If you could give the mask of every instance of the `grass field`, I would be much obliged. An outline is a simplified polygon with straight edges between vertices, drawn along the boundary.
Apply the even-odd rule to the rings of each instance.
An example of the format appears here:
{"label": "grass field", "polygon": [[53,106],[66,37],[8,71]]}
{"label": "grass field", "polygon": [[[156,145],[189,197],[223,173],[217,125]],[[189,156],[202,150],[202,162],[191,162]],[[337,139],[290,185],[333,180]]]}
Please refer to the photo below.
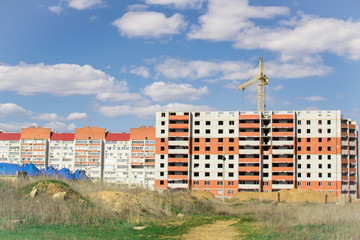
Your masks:
{"label": "grass field", "polygon": [[[162,194],[140,189],[130,189],[122,186],[97,183],[75,182],[68,182],[64,183],[56,180],[40,182],[31,181],[11,182],[0,181],[0,239],[181,239],[183,234],[200,225],[213,223],[217,220],[230,219],[235,219],[238,223],[231,225],[236,228],[241,239],[360,239],[360,204],[356,202],[351,204],[340,205],[336,204],[315,204],[311,203],[291,204],[282,203],[276,206],[268,202],[253,201],[245,202],[238,202],[228,201],[224,203],[218,200],[200,199],[186,193],[167,192]],[[49,194],[54,186],[62,191],[68,191],[72,198],[65,201],[53,200]],[[115,193],[114,198],[107,202],[90,196],[98,195],[105,190],[111,193]],[[39,188],[39,194],[34,198],[29,198],[29,194],[35,187]],[[134,230],[134,226],[147,226],[142,230]],[[186,216],[182,218],[176,217],[178,213],[182,213]]]}

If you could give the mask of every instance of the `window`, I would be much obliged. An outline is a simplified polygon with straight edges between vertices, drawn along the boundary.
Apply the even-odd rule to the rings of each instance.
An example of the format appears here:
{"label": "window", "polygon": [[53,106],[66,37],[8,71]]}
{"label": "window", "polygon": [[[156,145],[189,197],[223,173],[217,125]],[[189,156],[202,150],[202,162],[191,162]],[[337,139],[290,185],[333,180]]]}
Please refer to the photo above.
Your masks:
{"label": "window", "polygon": [[328,169],[331,169],[331,164],[328,164]]}
{"label": "window", "polygon": [[301,138],[298,138],[298,142],[301,142]]}
{"label": "window", "polygon": [[307,138],[307,142],[311,142],[311,139],[309,138]]}
{"label": "window", "polygon": [[217,175],[218,177],[222,177],[223,175],[223,173],[222,172],[218,172]]}
{"label": "window", "polygon": [[161,149],[161,151],[165,151],[165,147],[162,146]]}
{"label": "window", "polygon": [[205,155],[205,159],[208,160],[210,159],[210,155]]}
{"label": "window", "polygon": [[205,141],[206,142],[210,142],[210,138],[206,138]]}
{"label": "window", "polygon": [[163,129],[161,129],[161,134],[164,134],[165,132],[165,130]]}
{"label": "window", "polygon": [[195,117],[200,117],[200,113],[199,112],[195,112],[194,116],[195,114]]}
{"label": "window", "polygon": [[331,178],[331,173],[328,173],[328,178]]}
{"label": "window", "polygon": [[210,134],[211,130],[210,132],[210,129],[206,129],[206,134]]}
{"label": "window", "polygon": [[327,129],[327,133],[331,133],[331,129]]}
{"label": "window", "polygon": [[234,173],[233,172],[229,172],[228,175],[229,177],[233,177],[234,175]]}
{"label": "window", "polygon": [[194,181],[194,185],[199,185],[199,181]]}
{"label": "window", "polygon": [[195,165],[194,163],[194,168],[199,168],[199,164],[197,162]]}
{"label": "window", "polygon": [[311,132],[311,130],[309,129],[307,129],[307,133],[310,134]]}
{"label": "window", "polygon": [[218,138],[218,142],[223,142],[223,138]]}
{"label": "window", "polygon": [[327,148],[328,151],[331,151],[331,147],[329,145]]}
{"label": "window", "polygon": [[327,155],[327,159],[330,160],[331,160],[331,155]]}
{"label": "window", "polygon": [[210,151],[210,147],[208,145],[206,148],[205,146],[205,151]]}
{"label": "window", "polygon": [[311,151],[311,147],[309,145],[307,148],[307,151]]}
{"label": "window", "polygon": [[194,177],[199,177],[199,172],[194,172]]}
{"label": "window", "polygon": [[218,121],[218,125],[223,125],[223,121]]}
{"label": "window", "polygon": [[210,181],[206,181],[205,180],[204,185],[210,185]]}
{"label": "window", "polygon": [[164,159],[164,155],[160,155],[160,159]]}
{"label": "window", "polygon": [[164,185],[164,180],[160,180],[160,185]]}
{"label": "window", "polygon": [[236,131],[234,129],[229,129],[229,134],[232,134]]}
{"label": "window", "polygon": [[322,155],[319,155],[318,158],[320,160],[322,160]]}
{"label": "window", "polygon": [[328,186],[331,186],[331,182],[328,182]]}
{"label": "window", "polygon": [[194,132],[195,134],[199,134],[200,132],[200,130],[199,129],[195,129]]}
{"label": "window", "polygon": [[195,148],[194,146],[194,151],[199,151],[199,147],[197,145]]}
{"label": "window", "polygon": [[263,182],[263,186],[268,186],[268,182]]}
{"label": "window", "polygon": [[301,147],[299,145],[298,150],[299,151],[301,151]]}
{"label": "window", "polygon": [[308,125],[312,124],[311,123],[310,120],[307,120],[306,123]]}
{"label": "window", "polygon": [[229,168],[234,168],[234,164],[229,164]]}
{"label": "window", "polygon": [[223,151],[223,147],[218,147],[218,151]]}
{"label": "window", "polygon": [[307,182],[307,186],[311,186],[311,182]]}
{"label": "window", "polygon": [[301,182],[298,182],[298,186],[301,186]]}
{"label": "window", "polygon": [[164,176],[164,172],[160,172],[160,176]]}
{"label": "window", "polygon": [[210,121],[206,121],[206,125],[210,125]]}
{"label": "window", "polygon": [[322,186],[322,182],[319,182],[318,185],[321,186]]}
{"label": "window", "polygon": [[301,129],[298,129],[298,133],[301,133]]}
{"label": "window", "polygon": [[229,151],[234,151],[234,147],[230,146],[229,149]]}
{"label": "window", "polygon": [[298,125],[301,125],[301,120],[298,120]]}
{"label": "window", "polygon": [[311,164],[307,164],[307,169],[310,169],[311,168]]}
{"label": "window", "polygon": [[269,168],[269,164],[264,164],[264,166],[263,164],[264,168]]}
{"label": "window", "polygon": [[322,168],[322,164],[320,164],[318,166],[320,170]]}
{"label": "window", "polygon": [[307,160],[308,160],[312,157],[310,155],[307,155]]}
{"label": "window", "polygon": [[218,160],[223,160],[223,157],[225,156],[221,155],[218,155]]}
{"label": "window", "polygon": [[322,129],[318,129],[318,133],[322,134],[320,133],[322,133]]}
{"label": "window", "polygon": [[165,121],[161,121],[161,125],[164,126],[165,125]]}
{"label": "window", "polygon": [[229,160],[233,160],[234,159],[234,155],[230,155],[228,156]]}
{"label": "window", "polygon": [[205,168],[210,168],[210,164],[205,164]]}
{"label": "window", "polygon": [[331,142],[331,138],[327,138],[327,142]]}
{"label": "window", "polygon": [[205,172],[205,177],[209,177],[210,175],[210,173],[209,172]]}
{"label": "window", "polygon": [[229,125],[234,125],[234,121],[229,121]]}
{"label": "window", "polygon": [[229,142],[234,142],[234,138],[229,138]]}
{"label": "window", "polygon": [[165,117],[165,113],[161,113],[161,117]]}
{"label": "window", "polygon": [[322,125],[322,120],[318,120],[318,125]]}
{"label": "window", "polygon": [[218,134],[223,134],[223,129],[219,129],[218,132]]}
{"label": "window", "polygon": [[322,138],[318,138],[318,142],[322,142]]}
{"label": "window", "polygon": [[319,173],[318,176],[320,178],[322,178],[322,173]]}
{"label": "window", "polygon": [[301,160],[301,155],[298,155],[298,160]]}
{"label": "window", "polygon": [[298,164],[298,168],[301,168],[301,164]]}
{"label": "window", "polygon": [[197,160],[199,159],[199,155],[194,155],[194,159],[198,159]]}
{"label": "window", "polygon": [[223,166],[223,164],[218,164],[218,168],[222,168]]}
{"label": "window", "polygon": [[330,125],[331,125],[331,120],[327,120],[327,124]]}
{"label": "window", "polygon": [[234,181],[229,181],[228,184],[229,186],[233,186],[234,185]]}
{"label": "window", "polygon": [[165,142],[165,138],[161,138],[161,142]]}
{"label": "window", "polygon": [[231,195],[235,194],[234,193],[234,190],[228,190],[228,194]]}
{"label": "window", "polygon": [[160,168],[164,168],[164,163],[161,163],[160,166]]}
{"label": "window", "polygon": [[307,173],[307,178],[310,178],[311,177],[311,173]]}
{"label": "window", "polygon": [[194,141],[195,142],[199,142],[199,138],[195,138]]}
{"label": "window", "polygon": [[318,148],[319,151],[322,151],[322,147],[320,145]]}
{"label": "window", "polygon": [[195,121],[195,125],[200,125],[200,121]]}

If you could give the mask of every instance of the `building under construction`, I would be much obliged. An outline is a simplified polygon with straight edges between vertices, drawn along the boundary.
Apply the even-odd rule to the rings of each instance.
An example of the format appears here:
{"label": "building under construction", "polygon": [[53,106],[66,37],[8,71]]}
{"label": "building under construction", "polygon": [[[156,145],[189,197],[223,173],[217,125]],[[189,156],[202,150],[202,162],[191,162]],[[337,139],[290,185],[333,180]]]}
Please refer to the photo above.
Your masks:
{"label": "building under construction", "polygon": [[343,117],[340,111],[272,111],[242,112],[157,112],[156,117],[156,132],[155,189],[188,189],[202,191],[209,191],[218,196],[224,194],[229,197],[240,191],[252,191],[269,192],[293,188],[326,191],[336,196],[343,194],[358,198],[358,178],[357,174],[358,162],[358,127],[355,121]]}

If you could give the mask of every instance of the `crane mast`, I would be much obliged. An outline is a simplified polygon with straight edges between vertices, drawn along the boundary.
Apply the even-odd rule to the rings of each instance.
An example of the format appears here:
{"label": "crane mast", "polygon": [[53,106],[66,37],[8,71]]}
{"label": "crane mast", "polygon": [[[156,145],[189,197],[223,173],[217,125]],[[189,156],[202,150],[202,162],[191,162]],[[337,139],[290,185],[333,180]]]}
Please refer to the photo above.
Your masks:
{"label": "crane mast", "polygon": [[244,90],[249,86],[257,82],[258,86],[258,94],[257,98],[258,106],[258,111],[264,111],[265,109],[265,90],[264,92],[265,85],[268,85],[268,79],[264,73],[263,70],[263,65],[262,58],[260,58],[259,67],[259,71],[258,76],[254,78],[249,80],[242,84],[238,87],[238,90]]}

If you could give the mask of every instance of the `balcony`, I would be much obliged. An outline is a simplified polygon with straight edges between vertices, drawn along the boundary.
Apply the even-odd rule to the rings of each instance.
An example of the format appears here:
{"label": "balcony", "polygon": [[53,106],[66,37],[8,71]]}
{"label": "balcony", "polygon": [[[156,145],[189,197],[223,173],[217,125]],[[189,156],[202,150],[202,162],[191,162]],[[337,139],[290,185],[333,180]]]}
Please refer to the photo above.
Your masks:
{"label": "balcony", "polygon": [[188,184],[186,183],[168,183],[168,187],[174,189],[186,189],[188,188]]}
{"label": "balcony", "polygon": [[188,154],[189,150],[189,149],[180,148],[170,149],[169,147],[168,152],[170,154]]}
{"label": "balcony", "polygon": [[294,170],[294,168],[292,167],[273,167],[272,170],[274,172],[293,172]]}
{"label": "balcony", "polygon": [[239,153],[242,154],[258,154],[260,153],[260,149],[239,149]]}
{"label": "balcony", "polygon": [[188,158],[168,158],[168,162],[177,163],[175,162],[180,162],[187,163],[188,162]]}
{"label": "balcony", "polygon": [[187,180],[188,178],[188,176],[186,175],[168,175],[168,180],[174,179],[181,180]]}
{"label": "balcony", "polygon": [[294,145],[294,141],[293,140],[283,141],[279,141],[273,140],[272,145],[275,146],[292,146]]}
{"label": "balcony", "polygon": [[294,159],[292,158],[273,158],[272,161],[274,163],[293,163]]}
{"label": "balcony", "polygon": [[260,177],[261,176],[255,175],[239,175],[238,178],[238,180],[247,180],[252,181],[250,180],[254,181],[258,181]]}
{"label": "balcony", "polygon": [[169,115],[169,120],[189,120],[189,115]]}
{"label": "balcony", "polygon": [[260,136],[260,132],[239,132],[239,136],[254,136],[259,137]]}
{"label": "balcony", "polygon": [[274,128],[293,128],[294,126],[294,124],[292,123],[273,123],[272,126]]}
{"label": "balcony", "polygon": [[175,171],[186,172],[188,171],[188,167],[186,166],[169,166],[168,169],[168,171]]}
{"label": "balcony", "polygon": [[259,167],[252,166],[246,167],[248,166],[241,166],[238,171],[243,172],[259,172]]}
{"label": "balcony", "polygon": [[272,135],[273,137],[278,136],[292,136],[295,134],[292,132],[272,132]]}
{"label": "balcony", "polygon": [[256,162],[256,163],[260,161],[259,158],[239,158],[239,162],[244,163],[251,163]]}
{"label": "balcony", "polygon": [[189,142],[188,141],[176,140],[169,140],[168,145],[171,146],[171,145],[176,146],[188,146],[189,144]]}
{"label": "balcony", "polygon": [[189,124],[169,124],[169,129],[187,129],[189,126]]}
{"label": "balcony", "polygon": [[169,133],[169,137],[178,137],[176,136],[182,137],[180,136],[184,137],[189,135],[189,132],[169,132],[168,135]]}
{"label": "balcony", "polygon": [[260,124],[258,123],[239,123],[239,128],[247,128],[245,129],[249,128],[253,128],[258,129],[260,128]]}
{"label": "balcony", "polygon": [[294,153],[294,149],[272,149],[272,154],[292,154]]}
{"label": "balcony", "polygon": [[[272,175],[272,180],[293,180],[294,177],[293,176],[283,175]],[[275,188],[275,185],[273,185],[273,188]]]}

